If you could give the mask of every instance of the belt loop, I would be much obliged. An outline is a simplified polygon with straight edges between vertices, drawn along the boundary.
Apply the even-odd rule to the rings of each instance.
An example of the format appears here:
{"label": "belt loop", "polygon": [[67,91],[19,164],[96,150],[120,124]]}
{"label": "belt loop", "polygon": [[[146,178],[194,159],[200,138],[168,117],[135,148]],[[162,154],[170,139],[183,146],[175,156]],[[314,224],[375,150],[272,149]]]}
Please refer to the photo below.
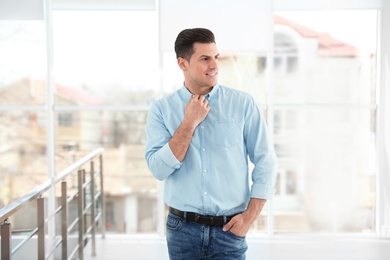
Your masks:
{"label": "belt loop", "polygon": [[187,219],[187,213],[185,210],[183,218],[184,222],[185,223]]}
{"label": "belt loop", "polygon": [[227,223],[227,218],[224,214],[223,218],[224,222],[224,225],[228,224]]}

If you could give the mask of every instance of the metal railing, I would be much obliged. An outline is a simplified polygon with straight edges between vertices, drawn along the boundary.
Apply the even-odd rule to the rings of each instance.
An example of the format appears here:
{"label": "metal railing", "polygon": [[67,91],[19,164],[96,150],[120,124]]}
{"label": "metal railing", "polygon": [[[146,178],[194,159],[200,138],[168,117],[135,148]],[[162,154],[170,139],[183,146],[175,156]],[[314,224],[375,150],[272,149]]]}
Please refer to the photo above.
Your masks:
{"label": "metal railing", "polygon": [[[101,218],[101,229],[102,237],[105,238],[105,220],[103,174],[103,148],[98,148],[57,174],[57,176],[54,181],[49,180],[35,188],[20,198],[14,201],[0,210],[1,236],[1,260],[8,260],[31,239],[37,239],[37,257],[35,258],[40,260],[53,258],[53,254],[61,244],[61,259],[73,259],[78,251],[78,259],[83,260],[83,249],[90,237],[92,244],[92,256],[96,255],[96,245],[95,240],[97,224]],[[37,226],[19,243],[11,248],[12,231],[9,219],[17,212],[24,208],[29,204],[36,201],[37,205]],[[61,182],[61,193],[60,204],[52,215],[45,217],[45,201],[43,194],[51,188],[55,188]],[[54,218],[57,220],[57,215],[61,215],[61,235],[56,235],[56,241],[52,248],[46,249],[45,244],[46,235],[45,230],[45,225]],[[68,189],[66,178],[77,171],[77,191],[72,194],[67,194]],[[78,243],[69,254],[68,250],[69,234],[74,231],[76,226],[78,226]],[[73,202],[77,203],[78,215],[72,223],[68,224],[68,205]],[[95,169],[94,160],[97,158],[99,162],[99,168]],[[89,165],[89,175],[85,169]],[[97,179],[101,179],[99,183],[95,183]],[[100,190],[95,188],[100,185]]]}

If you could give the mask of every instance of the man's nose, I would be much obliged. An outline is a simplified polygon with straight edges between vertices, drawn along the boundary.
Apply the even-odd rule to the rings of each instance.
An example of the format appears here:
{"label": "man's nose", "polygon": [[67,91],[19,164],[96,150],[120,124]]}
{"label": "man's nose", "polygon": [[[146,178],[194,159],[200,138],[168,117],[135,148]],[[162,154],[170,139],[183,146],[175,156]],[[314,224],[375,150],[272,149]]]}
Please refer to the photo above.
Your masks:
{"label": "man's nose", "polygon": [[216,59],[211,59],[209,65],[210,68],[218,68],[218,60]]}

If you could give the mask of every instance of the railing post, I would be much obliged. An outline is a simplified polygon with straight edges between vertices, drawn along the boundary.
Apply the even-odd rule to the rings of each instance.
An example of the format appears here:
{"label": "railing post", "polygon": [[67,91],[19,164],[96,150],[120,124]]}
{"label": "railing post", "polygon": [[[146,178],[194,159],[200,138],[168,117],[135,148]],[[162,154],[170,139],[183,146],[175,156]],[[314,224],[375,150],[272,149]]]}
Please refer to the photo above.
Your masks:
{"label": "railing post", "polygon": [[84,239],[83,237],[84,233],[84,213],[83,215],[84,209],[84,205],[83,178],[85,170],[79,170],[78,173],[78,224],[79,231],[78,246],[78,250],[79,260],[83,260]]}
{"label": "railing post", "polygon": [[8,219],[1,223],[1,259],[11,259],[11,245],[10,241],[11,237],[11,225],[8,221]]}
{"label": "railing post", "polygon": [[68,244],[68,230],[67,209],[68,211],[67,204],[67,182],[62,180],[61,185],[61,204],[62,208],[61,213],[61,223],[62,243],[62,259],[68,259],[67,253],[68,249],[67,250]]}
{"label": "railing post", "polygon": [[105,200],[103,175],[103,158],[102,154],[99,155],[100,171],[100,179],[101,197],[102,223],[102,236],[103,240],[105,238],[106,226],[106,219]]}
{"label": "railing post", "polygon": [[[82,190],[83,192],[83,218],[84,234],[87,234],[88,225],[87,218],[87,212],[84,212],[85,208],[86,210],[87,202],[87,190],[85,186]],[[86,173],[85,169],[83,169],[82,174],[82,180],[83,186],[86,182]]]}
{"label": "railing post", "polygon": [[41,197],[37,199],[37,218],[38,224],[37,222],[38,232],[38,259],[40,260],[44,260],[45,258],[45,225],[44,202],[44,198]]}
{"label": "railing post", "polygon": [[95,217],[96,213],[95,206],[96,208],[95,198],[95,179],[94,162],[95,161],[91,160],[90,164],[91,170],[90,168],[91,174],[91,188],[90,186],[91,194],[91,204],[92,202],[91,209],[91,216],[92,234],[92,256],[96,256],[96,242],[95,238],[96,232],[96,226]]}

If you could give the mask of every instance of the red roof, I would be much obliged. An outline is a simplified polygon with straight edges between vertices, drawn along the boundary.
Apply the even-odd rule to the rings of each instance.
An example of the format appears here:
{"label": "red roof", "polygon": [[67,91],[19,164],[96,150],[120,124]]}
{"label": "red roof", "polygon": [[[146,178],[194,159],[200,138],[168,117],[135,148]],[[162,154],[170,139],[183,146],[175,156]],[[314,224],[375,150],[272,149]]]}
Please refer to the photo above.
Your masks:
{"label": "red roof", "polygon": [[68,98],[69,98],[79,103],[87,105],[99,105],[104,103],[102,100],[98,99],[83,91],[70,88],[56,83],[56,89],[57,93],[62,94]]}
{"label": "red roof", "polygon": [[345,43],[333,38],[331,35],[324,33],[320,33],[308,28],[276,15],[274,17],[274,24],[281,24],[286,25],[296,30],[302,37],[309,38],[318,38],[318,54],[322,56],[340,56],[342,57],[355,56],[359,53],[359,49],[349,44]]}

